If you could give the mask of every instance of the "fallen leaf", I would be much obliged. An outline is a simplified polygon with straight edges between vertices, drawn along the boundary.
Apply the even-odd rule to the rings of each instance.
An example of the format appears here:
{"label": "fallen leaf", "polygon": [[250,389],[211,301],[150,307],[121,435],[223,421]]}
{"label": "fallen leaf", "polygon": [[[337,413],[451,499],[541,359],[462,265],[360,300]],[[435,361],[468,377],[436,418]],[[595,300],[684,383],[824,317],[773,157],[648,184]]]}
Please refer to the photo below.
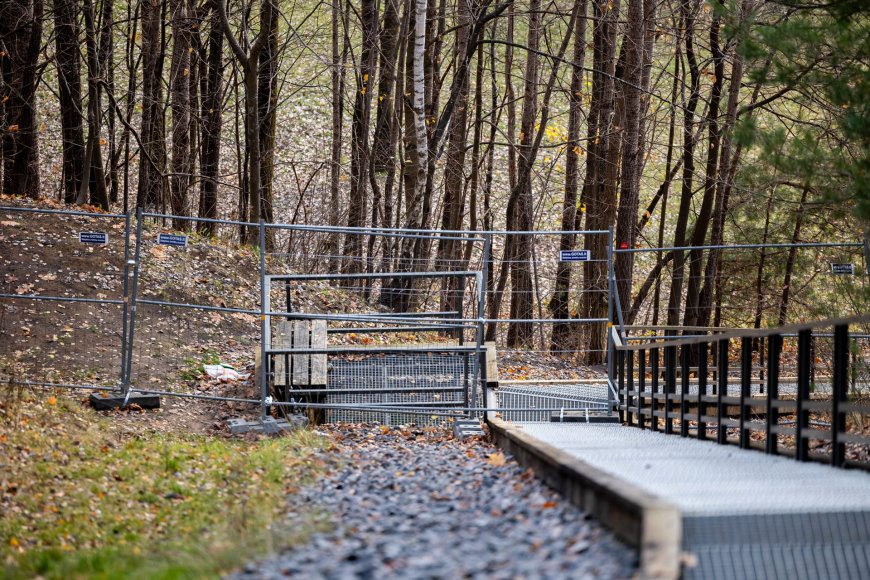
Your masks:
{"label": "fallen leaf", "polygon": [[506,459],[503,453],[494,453],[490,454],[487,463],[494,466],[504,466],[506,463]]}

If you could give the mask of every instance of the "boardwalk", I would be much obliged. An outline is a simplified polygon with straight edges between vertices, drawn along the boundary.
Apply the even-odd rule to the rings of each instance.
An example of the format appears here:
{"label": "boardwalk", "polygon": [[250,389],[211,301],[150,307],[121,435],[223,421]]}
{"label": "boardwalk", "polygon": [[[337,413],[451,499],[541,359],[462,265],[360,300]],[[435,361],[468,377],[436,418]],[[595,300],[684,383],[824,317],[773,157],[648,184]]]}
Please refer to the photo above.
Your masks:
{"label": "boardwalk", "polygon": [[683,578],[780,578],[797,579],[870,578],[870,473],[836,469],[824,465],[804,463],[729,446],[615,425],[524,423],[522,431],[569,454],[592,467],[619,478],[676,506],[682,514],[682,550],[687,554],[686,561],[695,566],[684,568]]}

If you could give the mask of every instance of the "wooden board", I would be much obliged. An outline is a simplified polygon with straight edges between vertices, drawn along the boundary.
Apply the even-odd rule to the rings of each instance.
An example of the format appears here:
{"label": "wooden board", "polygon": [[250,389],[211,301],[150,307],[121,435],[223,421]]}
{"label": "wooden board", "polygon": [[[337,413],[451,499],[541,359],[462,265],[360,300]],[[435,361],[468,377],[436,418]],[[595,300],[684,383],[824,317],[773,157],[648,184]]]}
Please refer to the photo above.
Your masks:
{"label": "wooden board", "polygon": [[[292,384],[296,386],[308,385],[310,355],[298,354],[293,354]],[[293,349],[306,349],[310,348],[310,333],[307,321],[297,320],[292,323],[293,327]]]}
{"label": "wooden board", "polygon": [[[327,356],[324,352],[320,354],[315,354],[310,356],[311,374],[311,379],[310,384],[313,386],[325,386],[327,383]],[[326,320],[313,320],[311,323],[311,347],[317,349],[326,348],[327,344],[327,325]]]}
{"label": "wooden board", "polygon": [[[290,322],[286,321],[279,321],[275,326],[275,338],[273,344],[273,348],[277,349],[286,348],[292,348],[292,327]],[[287,376],[289,360],[289,356],[285,355],[274,355],[274,384],[280,386],[287,385]]]}

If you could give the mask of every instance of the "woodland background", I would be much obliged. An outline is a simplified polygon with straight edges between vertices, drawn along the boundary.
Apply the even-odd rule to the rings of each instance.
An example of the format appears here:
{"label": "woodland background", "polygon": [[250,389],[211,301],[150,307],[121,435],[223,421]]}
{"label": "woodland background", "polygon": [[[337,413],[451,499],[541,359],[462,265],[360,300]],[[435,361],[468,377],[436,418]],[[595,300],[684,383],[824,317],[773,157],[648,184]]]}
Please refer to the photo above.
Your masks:
{"label": "woodland background", "polygon": [[[870,213],[870,8],[859,0],[808,1],[704,0],[365,0],[322,2],[311,0],[0,0],[0,167],[3,193],[127,212],[137,208],[173,214],[172,227],[215,236],[214,224],[184,220],[191,217],[355,227],[424,229],[533,231],[615,230],[616,246],[666,249],[646,254],[617,253],[614,266],[625,323],[701,326],[763,326],[834,314],[840,302],[862,311],[866,273],[820,297],[793,280],[816,267],[820,256],[811,252],[758,250],[739,258],[704,245],[862,241]],[[456,239],[395,241],[337,233],[324,238],[323,267],[353,272],[467,268],[473,247]],[[607,238],[566,233],[547,237],[548,251],[586,247],[594,258],[577,271],[561,264],[538,299],[552,319],[606,317]],[[534,318],[534,236],[518,234],[493,247],[488,317]],[[572,326],[556,324],[547,339],[554,350],[576,349],[582,340]],[[604,332],[587,328],[588,362],[601,362]],[[512,347],[533,342],[531,324],[511,324],[507,338]],[[414,308],[388,286],[379,301],[398,310]],[[239,226],[239,242],[256,244],[257,228]]]}

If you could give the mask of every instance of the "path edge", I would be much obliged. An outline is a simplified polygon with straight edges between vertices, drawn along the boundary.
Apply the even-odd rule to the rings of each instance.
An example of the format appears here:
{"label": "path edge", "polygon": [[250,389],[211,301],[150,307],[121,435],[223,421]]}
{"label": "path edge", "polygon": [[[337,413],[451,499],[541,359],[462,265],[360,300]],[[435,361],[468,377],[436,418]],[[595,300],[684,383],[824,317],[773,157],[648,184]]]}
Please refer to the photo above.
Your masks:
{"label": "path edge", "polygon": [[487,420],[491,437],[497,446],[509,453],[523,466],[532,469],[537,477],[585,512],[607,527],[639,553],[639,574],[642,579],[677,580],[680,576],[682,524],[680,510],[674,505],[615,476],[608,474],[569,454],[524,432],[520,427],[492,417]]}

